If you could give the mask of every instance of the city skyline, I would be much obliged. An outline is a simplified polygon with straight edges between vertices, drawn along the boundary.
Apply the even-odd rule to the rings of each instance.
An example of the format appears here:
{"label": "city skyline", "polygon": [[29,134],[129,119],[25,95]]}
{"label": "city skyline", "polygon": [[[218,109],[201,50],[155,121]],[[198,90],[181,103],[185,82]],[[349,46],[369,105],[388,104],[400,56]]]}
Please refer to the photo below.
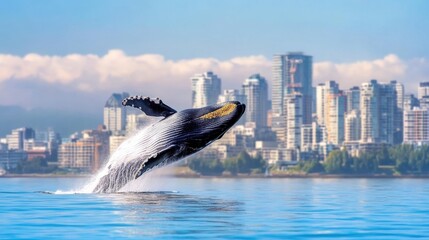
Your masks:
{"label": "city skyline", "polygon": [[[104,56],[74,54],[66,56],[43,56],[36,54],[29,54],[23,57],[8,55],[0,53],[0,60],[4,63],[0,68],[0,86],[4,93],[0,97],[0,105],[10,106],[14,105],[30,109],[38,108],[59,110],[65,108],[55,101],[59,98],[68,103],[67,110],[77,112],[88,113],[96,111],[98,107],[104,104],[104,98],[112,92],[128,92],[162,98],[169,102],[176,102],[178,110],[188,108],[192,105],[189,97],[191,90],[187,84],[192,75],[199,72],[213,71],[223,80],[223,89],[238,89],[245,78],[254,73],[259,73],[266,77],[270,90],[269,98],[271,99],[271,89],[273,85],[272,66],[272,60],[264,56],[255,56],[239,57],[223,61],[214,58],[186,59],[175,61],[167,59],[160,55],[147,55],[131,56],[127,55],[122,51],[117,49],[110,51]],[[331,80],[335,80],[345,88],[353,87],[372,79],[376,79],[382,82],[397,80],[404,84],[407,92],[417,94],[418,83],[429,81],[429,61],[423,58],[407,60],[400,59],[397,55],[391,54],[382,58],[345,63],[323,62],[313,62],[313,86]],[[316,58],[311,52],[305,52]],[[290,51],[285,48],[284,53]],[[16,99],[16,95],[23,96]],[[171,83],[171,79],[176,82]]]}
{"label": "city skyline", "polygon": [[[203,104],[213,104],[219,101],[240,98],[246,105],[244,121],[227,131],[223,140],[218,141],[196,156],[203,159],[215,157],[222,160],[235,156],[244,150],[255,156],[259,155],[269,164],[295,164],[299,161],[314,160],[325,161],[331,152],[338,149],[346,150],[352,156],[359,156],[369,151],[377,151],[386,146],[396,146],[400,144],[425,145],[429,142],[428,122],[429,110],[425,100],[429,98],[427,89],[429,82],[419,83],[419,97],[416,103],[413,99],[413,95],[404,94],[404,87],[400,82],[392,80],[388,83],[380,83],[375,80],[371,80],[348,90],[343,90],[336,81],[328,81],[317,86],[312,92],[316,94],[312,120],[309,124],[304,122],[305,103],[304,94],[297,90],[305,88],[305,84],[301,85],[282,84],[282,88],[294,87],[293,91],[284,96],[285,125],[280,129],[273,129],[272,112],[268,111],[267,84],[265,78],[258,74],[253,74],[244,80],[241,91],[232,89],[220,91],[221,80],[214,72],[206,72],[202,74],[197,73],[189,80],[193,90],[192,99],[196,108]],[[59,139],[60,135],[51,129],[46,132],[32,129],[31,127],[14,129],[0,141],[1,164],[8,169],[18,165],[20,161],[41,158],[58,163],[61,168],[83,171],[96,171],[123,141],[149,123],[146,114],[132,112],[128,113],[121,103],[123,98],[128,97],[129,93],[113,93],[106,101],[104,107],[104,125],[100,125],[95,129],[81,129],[67,138]],[[312,72],[303,64],[292,72]],[[296,83],[299,79],[293,80],[297,75],[290,78]],[[278,130],[284,133],[279,136]],[[347,100],[351,100],[350,105]]]}

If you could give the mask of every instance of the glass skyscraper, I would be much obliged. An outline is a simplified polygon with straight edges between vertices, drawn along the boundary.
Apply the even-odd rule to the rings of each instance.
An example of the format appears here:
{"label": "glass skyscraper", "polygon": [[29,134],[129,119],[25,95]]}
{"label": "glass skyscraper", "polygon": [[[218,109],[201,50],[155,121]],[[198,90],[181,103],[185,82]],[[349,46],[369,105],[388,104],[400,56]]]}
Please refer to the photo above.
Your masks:
{"label": "glass skyscraper", "polygon": [[243,92],[245,96],[246,100],[246,113],[245,111],[246,122],[254,122],[257,127],[266,127],[267,125],[268,98],[268,86],[266,81],[264,77],[263,77],[258,74],[254,74],[245,80],[243,84]]}
{"label": "glass skyscraper", "polygon": [[273,59],[272,74],[273,79],[272,98],[272,107],[273,115],[272,122],[273,130],[277,132],[277,138],[284,143],[287,137],[282,134],[287,126],[285,120],[287,118],[286,113],[285,99],[287,95],[297,93],[302,94],[302,124],[311,124],[312,120],[312,99],[313,95],[312,78],[312,56],[305,55],[301,52],[290,52],[286,54],[274,55]]}

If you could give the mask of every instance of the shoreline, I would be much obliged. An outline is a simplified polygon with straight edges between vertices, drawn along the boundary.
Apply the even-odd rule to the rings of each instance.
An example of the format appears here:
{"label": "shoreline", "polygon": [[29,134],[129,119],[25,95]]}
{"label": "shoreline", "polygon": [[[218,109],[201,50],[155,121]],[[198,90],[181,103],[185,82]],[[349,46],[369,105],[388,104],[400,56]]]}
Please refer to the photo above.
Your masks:
{"label": "shoreline", "polygon": [[6,175],[1,175],[0,178],[88,178],[92,177],[92,174],[76,174],[70,175],[52,174],[4,174]]}
{"label": "shoreline", "polygon": [[333,179],[350,178],[369,179],[373,178],[384,179],[402,178],[407,179],[405,178],[412,179],[410,178],[418,179],[422,179],[429,178],[429,174],[427,175],[354,175],[332,174],[296,174],[274,175],[269,176],[259,175],[245,175],[231,176],[227,175],[219,176],[212,176],[190,175],[183,175],[172,175],[173,177],[182,178],[204,178],[235,179],[249,179],[253,178],[268,179],[291,178],[297,178],[320,179]]}
{"label": "shoreline", "polygon": [[[282,174],[266,176],[264,175],[248,175],[242,174],[235,176],[229,175],[211,176],[207,176],[195,174],[167,174],[162,176],[177,178],[202,178],[208,179],[212,178],[225,179],[268,179],[291,178],[298,178],[321,179],[338,179],[345,178],[368,179],[391,179],[396,178],[401,179],[424,179],[429,178],[429,174],[425,175],[388,175],[366,174],[353,175],[337,174]],[[54,174],[6,174],[0,176],[0,178],[89,178],[93,176],[93,174],[72,174],[68,175]]]}

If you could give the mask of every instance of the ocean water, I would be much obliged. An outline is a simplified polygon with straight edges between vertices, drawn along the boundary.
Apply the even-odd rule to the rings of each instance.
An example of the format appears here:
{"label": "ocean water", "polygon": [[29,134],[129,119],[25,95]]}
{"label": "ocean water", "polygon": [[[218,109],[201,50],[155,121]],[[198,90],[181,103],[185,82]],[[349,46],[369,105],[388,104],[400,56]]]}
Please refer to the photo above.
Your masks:
{"label": "ocean water", "polygon": [[132,238],[189,239],[219,238],[228,239],[330,239],[334,238],[351,239],[403,239],[420,238],[429,239],[429,179],[236,179],[155,177],[138,184],[152,186],[149,191],[143,192],[108,194],[71,194],[72,190],[83,186],[88,179],[70,178],[0,178],[0,239],[128,239]]}

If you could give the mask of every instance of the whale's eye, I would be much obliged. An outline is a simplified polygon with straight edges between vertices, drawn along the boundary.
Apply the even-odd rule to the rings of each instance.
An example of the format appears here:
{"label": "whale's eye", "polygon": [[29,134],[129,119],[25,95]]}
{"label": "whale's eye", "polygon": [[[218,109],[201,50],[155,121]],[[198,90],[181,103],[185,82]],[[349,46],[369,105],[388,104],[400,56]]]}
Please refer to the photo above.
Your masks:
{"label": "whale's eye", "polygon": [[223,107],[199,117],[199,119],[211,119],[225,116],[230,114],[235,110],[236,106],[237,105],[232,103],[228,103],[223,106]]}

